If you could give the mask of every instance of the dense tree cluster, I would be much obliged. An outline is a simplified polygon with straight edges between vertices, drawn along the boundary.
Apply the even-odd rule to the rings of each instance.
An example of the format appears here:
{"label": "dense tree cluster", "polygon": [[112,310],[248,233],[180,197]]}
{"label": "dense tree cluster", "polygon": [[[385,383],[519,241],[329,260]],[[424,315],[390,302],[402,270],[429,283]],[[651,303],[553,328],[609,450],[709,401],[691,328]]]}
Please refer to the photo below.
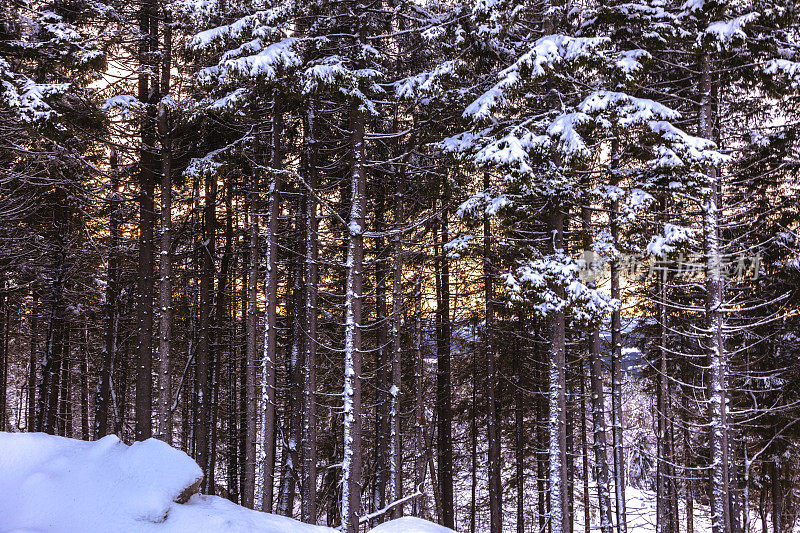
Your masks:
{"label": "dense tree cluster", "polygon": [[0,428],[96,439],[113,432],[130,441],[157,437],[191,454],[205,473],[202,490],[253,508],[353,531],[405,513],[465,531],[571,533],[576,525],[626,533],[626,486],[655,491],[657,533],[694,532],[694,508],[708,508],[713,533],[750,533],[759,519],[764,532],[791,532],[800,518],[798,483],[800,431],[798,155],[800,66],[799,10],[792,2],[484,0],[447,2],[396,0],[142,0],[136,4],[90,0],[0,1]]}

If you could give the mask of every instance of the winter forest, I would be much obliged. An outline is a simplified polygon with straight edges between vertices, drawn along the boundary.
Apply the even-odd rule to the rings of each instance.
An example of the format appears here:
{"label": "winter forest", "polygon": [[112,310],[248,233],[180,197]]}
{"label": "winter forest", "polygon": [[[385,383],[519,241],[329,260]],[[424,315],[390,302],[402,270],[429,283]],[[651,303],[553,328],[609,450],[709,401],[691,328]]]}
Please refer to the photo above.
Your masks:
{"label": "winter forest", "polygon": [[244,507],[355,533],[402,516],[415,516],[464,533],[790,533],[800,527],[800,6],[791,1],[647,0],[0,0],[0,430],[12,434],[38,432],[92,441],[113,433],[128,444],[154,437],[191,456],[203,472],[200,493],[220,496]]}

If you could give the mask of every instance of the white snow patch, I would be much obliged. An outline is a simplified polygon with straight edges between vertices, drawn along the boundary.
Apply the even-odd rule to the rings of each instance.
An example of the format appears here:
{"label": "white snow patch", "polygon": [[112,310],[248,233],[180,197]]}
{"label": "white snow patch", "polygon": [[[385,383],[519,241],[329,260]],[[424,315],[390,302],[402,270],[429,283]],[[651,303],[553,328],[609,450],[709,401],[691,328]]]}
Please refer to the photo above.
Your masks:
{"label": "white snow patch", "polygon": [[[174,501],[201,478],[201,469],[188,455],[160,441],[151,439],[128,446],[111,434],[93,443],[39,433],[0,433],[0,532],[57,533],[336,533],[335,529],[305,524],[289,518],[247,509],[220,497],[195,494],[184,505]],[[449,529],[415,518],[406,517],[384,524],[372,531],[378,533],[453,533]]]}
{"label": "white snow patch", "polygon": [[385,523],[384,523],[371,530],[371,533],[453,533],[453,530],[416,517],[402,517]]}

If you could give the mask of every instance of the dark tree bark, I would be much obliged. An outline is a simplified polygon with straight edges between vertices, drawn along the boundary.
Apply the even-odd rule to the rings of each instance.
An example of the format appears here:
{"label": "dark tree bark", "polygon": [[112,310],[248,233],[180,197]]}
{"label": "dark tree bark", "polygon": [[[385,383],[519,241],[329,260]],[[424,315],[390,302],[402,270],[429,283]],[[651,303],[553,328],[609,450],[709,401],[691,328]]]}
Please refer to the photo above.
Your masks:
{"label": "dark tree bark", "polygon": [[[402,173],[396,176],[397,190],[395,194],[395,232],[392,238],[392,248],[393,252],[392,265],[392,320],[391,333],[392,339],[390,404],[389,415],[389,489],[388,494],[389,504],[402,499],[403,486],[402,475],[402,441],[400,411],[400,397],[402,390],[402,350],[401,337],[404,319],[404,302],[402,285],[403,249],[401,226],[403,222],[404,212],[403,196],[405,177]],[[403,504],[392,507],[389,518],[396,519],[403,515]]]}
{"label": "dark tree bark", "polygon": [[[624,451],[622,422],[621,375],[621,314],[620,309],[612,310],[611,319],[611,379],[613,460],[616,502],[617,532],[622,533],[627,533],[627,518],[625,498],[625,489],[626,485],[625,476]],[[613,243],[619,243],[619,200],[615,198],[611,203],[610,222]],[[619,264],[615,260],[611,265],[611,298],[621,302]],[[618,158],[618,150],[612,146],[612,169],[619,169]]]}
{"label": "dark tree bark", "polygon": [[[484,212],[483,219],[483,271],[485,315],[484,329],[485,355],[487,372],[486,383],[488,458],[488,489],[489,495],[490,533],[501,533],[503,525],[502,510],[501,446],[501,434],[497,409],[499,377],[497,367],[497,350],[494,345],[494,291],[493,284],[494,270],[492,250],[492,233],[489,215]],[[487,195],[490,186],[488,173],[484,173],[483,185]],[[443,243],[447,243],[447,237],[443,233]]]}
{"label": "dark tree bark", "polygon": [[[172,396],[170,365],[172,338],[172,171],[173,163],[171,121],[168,106],[162,100],[158,109],[158,126],[161,143],[161,216],[159,262],[159,290],[158,397],[157,401],[158,433],[159,439],[172,444],[173,420],[171,408]],[[169,15],[165,13],[164,36],[160,91],[162,95],[168,95],[170,90],[171,66],[172,30]]]}
{"label": "dark tree bark", "polygon": [[262,359],[262,442],[261,459],[263,466],[262,485],[262,511],[271,513],[273,508],[277,421],[276,398],[277,334],[277,288],[278,282],[277,259],[277,243],[278,221],[280,210],[280,181],[278,172],[282,165],[281,137],[282,133],[282,113],[277,98],[273,98],[271,119],[270,154],[270,165],[274,170],[271,178],[269,194],[266,268],[265,287],[266,309],[264,341],[264,351]]}
{"label": "dark tree bark", "polygon": [[88,322],[84,322],[83,327],[83,337],[81,347],[80,369],[78,373],[80,393],[81,431],[81,439],[86,441],[90,440],[91,433],[89,425],[89,351],[90,349],[89,342]]}
{"label": "dark tree bark", "polygon": [[249,190],[246,196],[246,216],[248,237],[246,277],[243,266],[243,285],[247,288],[242,300],[246,302],[246,322],[244,372],[245,379],[244,396],[245,404],[244,409],[246,430],[244,442],[245,450],[243,462],[242,505],[248,508],[254,508],[255,480],[256,465],[257,417],[256,378],[257,370],[257,332],[258,322],[257,303],[258,293],[257,289],[259,252],[258,247],[258,233],[257,194],[258,185],[257,172],[252,172],[249,183]]}
{"label": "dark tree bark", "polygon": [[201,265],[199,299],[199,310],[197,356],[197,407],[194,413],[196,440],[195,459],[205,475],[203,486],[206,491],[210,488],[209,481],[210,467],[210,455],[212,408],[211,402],[212,390],[212,368],[214,361],[211,333],[212,323],[212,303],[214,287],[217,179],[214,175],[206,177],[205,184],[203,240],[199,248]]}
{"label": "dark tree bark", "polygon": [[525,430],[524,426],[525,416],[524,412],[525,406],[525,394],[521,385],[521,377],[523,372],[524,350],[524,339],[525,331],[522,316],[520,316],[517,338],[514,344],[513,363],[514,375],[513,379],[515,387],[514,400],[515,422],[514,426],[515,468],[515,479],[517,487],[516,500],[516,527],[517,533],[525,533],[525,485],[524,466],[525,448]]}
{"label": "dark tree bark", "polygon": [[65,253],[62,232],[66,229],[63,210],[58,208],[54,214],[54,219],[56,231],[56,247],[53,270],[54,274],[51,286],[50,307],[47,323],[46,341],[42,361],[42,369],[39,385],[36,430],[43,432],[53,434],[56,428],[56,418],[57,412],[61,361],[64,342],[63,336],[64,332],[65,312],[63,298],[63,291],[65,271]]}
{"label": "dark tree bark", "polygon": [[39,323],[38,319],[39,311],[39,294],[35,284],[34,284],[31,290],[32,303],[29,316],[29,329],[30,333],[29,350],[29,368],[27,384],[27,404],[26,431],[35,431],[36,419],[36,391],[38,360],[38,347]]}
{"label": "dark tree bark", "polygon": [[[386,491],[389,474],[389,412],[391,400],[389,391],[390,385],[388,349],[385,323],[387,315],[386,294],[386,280],[388,273],[386,266],[386,258],[383,254],[385,243],[382,233],[386,231],[385,214],[385,183],[376,183],[374,211],[375,230],[379,235],[374,239],[375,257],[375,312],[377,347],[376,389],[377,399],[375,414],[375,441],[374,454],[375,466],[372,503],[374,512],[383,509],[386,504]],[[372,521],[373,527],[385,521],[385,515],[378,515]]]}
{"label": "dark tree bark", "polygon": [[[549,435],[550,505],[551,533],[569,533],[572,518],[568,513],[570,496],[568,492],[566,426],[566,390],[567,386],[565,368],[565,315],[563,310],[551,312],[548,327],[549,340],[551,344],[548,363]],[[551,227],[553,235],[553,251],[564,250],[564,216],[559,206],[555,206],[551,219]],[[552,287],[559,298],[564,298],[564,289],[558,286]]]}
{"label": "dark tree bark", "polygon": [[154,76],[148,73],[154,70],[150,63],[158,47],[158,24],[156,16],[156,3],[152,0],[142,2],[139,15],[140,36],[139,51],[139,61],[142,68],[138,82],[138,98],[140,102],[148,104],[147,113],[142,117],[139,177],[139,245],[136,305],[137,311],[137,360],[135,410],[135,440],[144,440],[152,436],[152,369],[153,349],[152,345],[154,274],[154,231],[156,216],[154,204],[156,166],[155,149],[156,136],[155,127],[155,102],[157,98],[158,86]]}
{"label": "dark tree bark", "polygon": [[[414,453],[414,488],[420,487],[425,477],[424,430],[424,364],[422,346],[422,305],[421,282],[420,277],[417,276],[414,281],[414,323],[413,330],[415,394],[414,409],[415,422],[414,437],[415,448]],[[412,514],[418,517],[422,515],[425,503],[422,498],[415,498],[412,503]]]}
{"label": "dark tree bark", "polygon": [[352,162],[349,228],[350,235],[347,260],[346,303],[346,315],[344,381],[344,452],[342,485],[343,489],[341,517],[343,533],[356,533],[359,527],[360,503],[362,484],[361,385],[361,349],[363,254],[364,198],[366,177],[364,166],[365,150],[364,146],[365,114],[354,104],[351,110],[351,124]]}
{"label": "dark tree bark", "polygon": [[442,211],[439,225],[440,243],[437,252],[437,347],[436,402],[438,483],[440,495],[441,510],[440,521],[445,527],[454,528],[455,520],[453,494],[453,455],[452,432],[451,367],[450,281],[449,262],[443,247],[449,240],[448,214],[449,194],[445,177],[442,195]]}
{"label": "dark tree bark", "polygon": [[773,533],[783,533],[783,516],[784,512],[783,505],[783,494],[781,464],[780,459],[777,455],[770,461],[770,473],[771,483],[770,487],[772,506],[772,521]]}
{"label": "dark tree bark", "polygon": [[287,400],[289,411],[286,417],[286,425],[284,433],[288,438],[284,445],[286,460],[283,465],[281,489],[279,499],[278,514],[292,516],[296,492],[296,487],[300,478],[301,464],[299,448],[302,436],[303,383],[305,322],[305,299],[304,278],[305,240],[306,236],[305,224],[306,216],[301,195],[297,199],[294,211],[295,215],[294,248],[296,254],[292,259],[292,280],[290,293],[291,299],[291,343],[289,356],[285,361],[287,385],[289,396]]}
{"label": "dark tree bark", "polygon": [[[303,405],[303,431],[305,446],[303,452],[302,500],[301,517],[304,522],[316,524],[317,514],[317,421],[316,412],[317,318],[318,314],[317,303],[318,287],[318,227],[317,204],[313,193],[307,192],[304,196],[306,223],[305,246],[306,305],[305,316],[306,342],[305,347]],[[317,142],[315,136],[315,117],[313,103],[306,116],[306,145],[307,175],[308,184],[312,191],[317,187],[318,176],[317,163]]]}
{"label": "dark tree bark", "polygon": [[120,237],[121,211],[121,196],[119,192],[119,179],[117,153],[112,148],[110,161],[111,171],[111,190],[107,198],[109,213],[109,242],[107,256],[105,298],[103,309],[104,315],[103,319],[104,327],[100,371],[95,400],[94,438],[98,439],[109,433],[109,411],[112,406],[111,391],[111,380],[113,369],[113,363],[117,348],[118,296],[119,287],[118,272],[118,253]]}

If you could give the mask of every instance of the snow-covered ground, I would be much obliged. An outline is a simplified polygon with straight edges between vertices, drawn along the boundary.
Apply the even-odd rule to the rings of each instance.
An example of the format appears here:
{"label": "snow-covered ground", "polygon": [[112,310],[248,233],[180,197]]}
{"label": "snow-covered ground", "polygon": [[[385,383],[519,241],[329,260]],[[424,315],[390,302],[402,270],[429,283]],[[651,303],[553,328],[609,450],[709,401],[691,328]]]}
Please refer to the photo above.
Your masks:
{"label": "snow-covered ground", "polygon": [[[127,446],[114,436],[108,436],[93,443],[36,433],[0,433],[0,533],[334,533],[334,529],[304,524],[288,518],[249,510],[217,496],[189,495],[191,487],[199,481],[201,472],[196,463],[184,453],[154,439]],[[450,530],[416,518],[403,518],[375,528],[372,533],[449,533]]]}

